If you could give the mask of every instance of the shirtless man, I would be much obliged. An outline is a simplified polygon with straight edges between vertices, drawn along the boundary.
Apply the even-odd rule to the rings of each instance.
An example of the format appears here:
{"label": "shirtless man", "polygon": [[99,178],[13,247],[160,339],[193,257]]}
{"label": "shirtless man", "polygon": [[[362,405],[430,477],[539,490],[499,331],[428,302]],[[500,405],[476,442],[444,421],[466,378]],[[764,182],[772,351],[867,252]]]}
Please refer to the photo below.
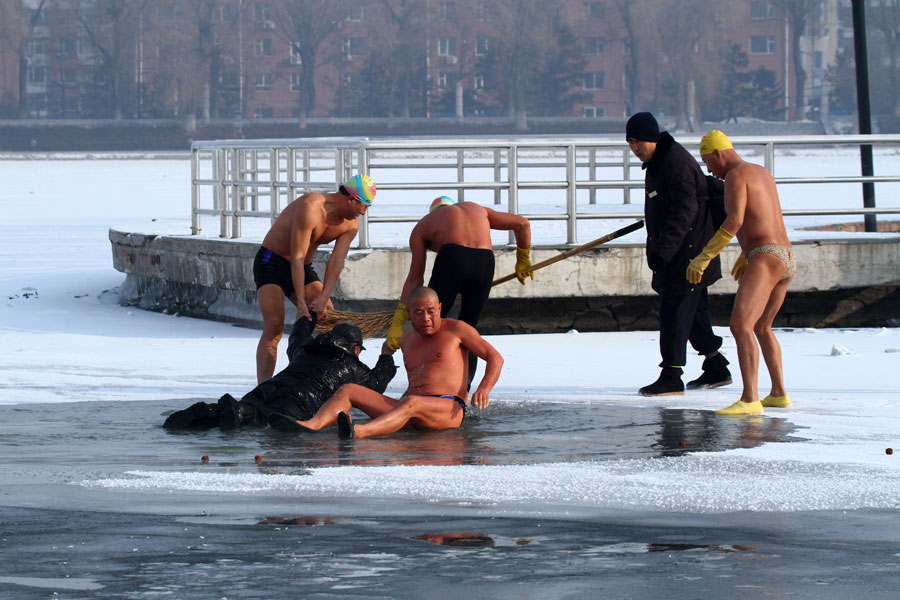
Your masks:
{"label": "shirtless man", "polygon": [[[455,203],[448,196],[441,196],[432,202],[428,214],[420,220],[411,233],[409,243],[411,254],[411,265],[401,293],[401,297],[387,336],[387,345],[392,350],[397,350],[408,316],[407,304],[410,292],[423,285],[427,250],[437,253],[428,287],[434,289],[442,306],[442,317],[446,317],[453,305],[458,294],[462,296],[458,319],[476,328],[490,292],[494,273],[494,257],[490,230],[513,230],[516,240],[517,249],[516,276],[523,285],[527,276],[533,277],[533,273],[526,275],[525,271],[531,266],[530,257],[531,233],[529,220],[521,216],[493,210],[471,202]],[[470,356],[468,378],[469,383],[475,377],[476,357]]]}
{"label": "shirtless man", "polygon": [[[339,436],[343,438],[362,438],[393,433],[404,427],[433,430],[459,427],[463,420],[467,405],[466,365],[469,351],[486,361],[485,374],[471,398],[471,404],[481,409],[488,405],[490,392],[498,380],[503,362],[501,355],[469,325],[461,321],[441,318],[442,308],[436,292],[429,288],[418,288],[409,294],[412,329],[404,334],[400,341],[409,383],[407,390],[400,399],[394,399],[362,386],[354,384],[343,385],[319,410],[313,418],[306,421],[296,421],[298,430],[319,430],[337,422]],[[372,418],[369,423],[354,425],[348,414],[352,406],[360,409]]]}
{"label": "shirtless man", "polygon": [[[727,136],[719,130],[712,130],[702,138],[700,148],[701,157],[711,174],[725,180],[725,205],[727,216],[721,227],[704,249],[689,265],[686,276],[692,282],[698,281],[709,263],[736,234],[742,251],[731,272],[739,283],[734,303],[730,327],[736,343],[744,390],[739,400],[732,405],[716,412],[720,414],[746,414],[761,413],[764,407],[787,407],[792,404],[785,390],[780,347],[772,329],[773,322],[783,303],[788,286],[795,273],[795,260],[792,246],[787,236],[775,182],[767,170],[760,166],[746,162],[738,156]],[[769,395],[760,401],[757,391],[760,347],[773,384]]]}
{"label": "shirtless man", "polygon": [[[296,320],[303,317],[310,318],[310,309],[322,317],[330,306],[330,296],[339,278],[351,242],[356,235],[359,227],[358,219],[372,203],[376,192],[375,182],[367,175],[356,175],[344,183],[337,192],[327,193],[311,192],[298,198],[283,210],[267,234],[254,260],[253,271],[258,300],[263,319],[263,330],[256,353],[258,383],[270,378],[274,373],[277,357],[277,347],[284,329],[284,298],[288,297],[297,307]],[[327,263],[323,285],[311,264],[319,245],[335,241],[335,245]],[[303,290],[304,294],[297,294],[295,290]]]}

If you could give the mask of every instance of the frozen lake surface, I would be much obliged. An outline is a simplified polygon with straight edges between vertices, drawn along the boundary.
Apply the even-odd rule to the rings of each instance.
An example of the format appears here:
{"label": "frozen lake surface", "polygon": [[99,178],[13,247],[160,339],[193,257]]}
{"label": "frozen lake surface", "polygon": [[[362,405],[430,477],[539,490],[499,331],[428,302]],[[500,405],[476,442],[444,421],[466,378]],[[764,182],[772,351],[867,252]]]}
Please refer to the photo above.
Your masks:
{"label": "frozen lake surface", "polygon": [[[780,330],[787,384],[794,406],[749,418],[718,418],[711,412],[736,400],[739,385],[669,397],[641,398],[635,390],[657,377],[657,332],[489,336],[507,362],[487,410],[473,411],[461,430],[340,443],[332,431],[313,436],[287,436],[264,430],[172,434],[160,428],[166,414],[198,400],[246,392],[254,385],[257,331],[117,306],[115,291],[125,277],[111,268],[109,226],[187,233],[188,161],[56,161],[3,161],[6,189],[0,200],[0,485],[0,598],[264,598],[281,597],[664,598],[705,597],[896,598],[900,592],[900,452],[900,403],[900,328]],[[798,156],[796,171],[858,163],[852,156]],[[726,328],[717,328],[737,379],[735,344]],[[818,198],[824,206],[850,205],[844,192]],[[381,341],[372,340],[362,359],[373,365]],[[703,358],[690,355],[685,375],[695,377]],[[407,384],[401,372],[387,390],[399,395]],[[760,391],[768,391],[768,375],[761,372]],[[820,235],[792,230],[792,237]]]}

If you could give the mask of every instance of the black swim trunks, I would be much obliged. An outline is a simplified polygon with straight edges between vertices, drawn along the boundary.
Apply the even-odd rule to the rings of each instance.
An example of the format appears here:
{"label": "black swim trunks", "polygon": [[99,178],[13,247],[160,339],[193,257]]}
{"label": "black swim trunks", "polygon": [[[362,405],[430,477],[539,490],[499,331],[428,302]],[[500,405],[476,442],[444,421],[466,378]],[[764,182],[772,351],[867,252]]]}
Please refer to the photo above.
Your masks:
{"label": "black swim trunks", "polygon": [[[291,272],[291,263],[279,255],[262,246],[255,256],[253,267],[253,275],[257,289],[268,284],[276,284],[284,291],[285,295],[289,297],[295,293]],[[304,279],[306,284],[321,281],[311,264],[304,264]]]}

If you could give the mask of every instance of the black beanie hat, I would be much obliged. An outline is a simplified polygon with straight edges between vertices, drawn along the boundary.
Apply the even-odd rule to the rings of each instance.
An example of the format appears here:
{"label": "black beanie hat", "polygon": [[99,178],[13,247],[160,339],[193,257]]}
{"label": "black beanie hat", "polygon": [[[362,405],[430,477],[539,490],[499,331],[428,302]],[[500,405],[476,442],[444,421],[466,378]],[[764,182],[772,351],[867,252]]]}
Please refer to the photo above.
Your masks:
{"label": "black beanie hat", "polygon": [[626,125],[626,139],[631,139],[652,142],[658,142],[660,139],[660,131],[658,123],[654,116],[649,112],[639,112],[630,117]]}

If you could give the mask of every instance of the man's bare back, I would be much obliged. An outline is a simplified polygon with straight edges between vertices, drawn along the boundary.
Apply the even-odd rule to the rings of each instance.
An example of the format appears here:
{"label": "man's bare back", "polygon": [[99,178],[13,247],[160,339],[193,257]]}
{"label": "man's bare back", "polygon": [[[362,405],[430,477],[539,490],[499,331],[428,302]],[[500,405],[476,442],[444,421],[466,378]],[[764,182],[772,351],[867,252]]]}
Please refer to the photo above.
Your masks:
{"label": "man's bare back", "polygon": [[470,248],[491,249],[492,245],[490,230],[491,229],[488,209],[474,203],[467,202],[443,207],[423,217],[413,230],[412,236],[421,239],[426,249],[437,252],[446,244],[456,244]]}
{"label": "man's bare back", "polygon": [[728,217],[722,226],[728,231],[737,231],[737,238],[744,253],[764,244],[791,246],[786,231],[775,182],[771,175],[764,167],[738,159],[739,163],[730,168],[725,178],[726,186],[726,211]]}

